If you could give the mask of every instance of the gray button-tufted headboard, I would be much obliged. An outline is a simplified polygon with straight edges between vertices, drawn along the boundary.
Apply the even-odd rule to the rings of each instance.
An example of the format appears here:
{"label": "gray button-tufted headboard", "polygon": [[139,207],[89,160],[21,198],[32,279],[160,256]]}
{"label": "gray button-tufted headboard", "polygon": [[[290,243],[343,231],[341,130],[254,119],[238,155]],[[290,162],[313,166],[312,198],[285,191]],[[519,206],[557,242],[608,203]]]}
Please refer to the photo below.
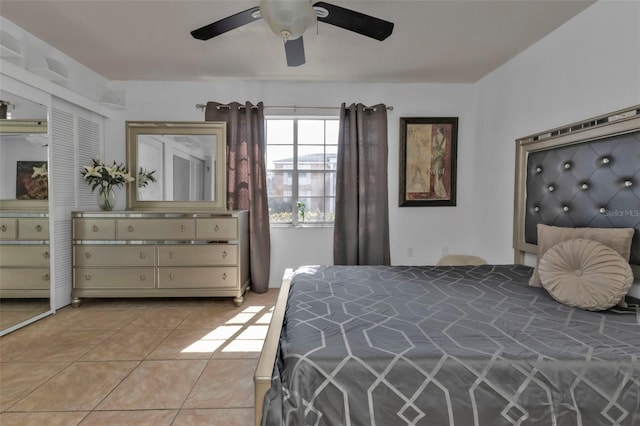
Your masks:
{"label": "gray button-tufted headboard", "polygon": [[516,216],[514,222],[514,247],[518,250],[534,252],[537,241],[537,223],[565,227],[616,228],[635,228],[630,263],[640,266],[640,108],[634,107],[621,112],[588,120],[591,125],[584,126],[575,131],[571,131],[573,125],[518,140],[516,183]]}
{"label": "gray button-tufted headboard", "polygon": [[527,243],[537,244],[537,223],[565,227],[616,228],[635,228],[630,263],[640,264],[640,132],[633,133],[575,145],[532,153],[528,156],[527,167],[525,228],[525,239]]}

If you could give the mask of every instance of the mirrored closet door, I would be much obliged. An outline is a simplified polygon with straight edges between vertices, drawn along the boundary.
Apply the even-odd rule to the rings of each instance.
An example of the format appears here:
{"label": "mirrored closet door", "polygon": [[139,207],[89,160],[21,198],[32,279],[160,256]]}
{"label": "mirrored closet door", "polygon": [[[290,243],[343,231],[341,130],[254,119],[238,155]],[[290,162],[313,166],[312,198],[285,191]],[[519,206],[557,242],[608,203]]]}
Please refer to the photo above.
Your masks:
{"label": "mirrored closet door", "polygon": [[52,240],[50,236],[49,193],[49,141],[47,96],[30,93],[22,96],[5,89],[10,88],[17,92],[21,89],[21,85],[4,79],[0,96],[0,336],[51,312],[51,282],[50,251]]}

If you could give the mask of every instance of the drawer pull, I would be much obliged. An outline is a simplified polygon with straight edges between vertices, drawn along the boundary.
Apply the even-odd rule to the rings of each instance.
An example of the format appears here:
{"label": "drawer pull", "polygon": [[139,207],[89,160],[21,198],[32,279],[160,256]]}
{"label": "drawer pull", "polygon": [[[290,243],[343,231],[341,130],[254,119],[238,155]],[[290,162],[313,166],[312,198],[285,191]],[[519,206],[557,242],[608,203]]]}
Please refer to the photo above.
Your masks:
{"label": "drawer pull", "polygon": [[6,232],[7,230],[7,229],[6,225],[2,224],[4,225],[0,226],[0,231],[2,232]]}
{"label": "drawer pull", "polygon": [[227,250],[223,251],[222,256],[222,258],[226,258],[227,256],[227,251],[225,251]]}
{"label": "drawer pull", "polygon": [[49,281],[50,279],[49,274],[46,274],[42,277],[43,281]]}
{"label": "drawer pull", "polygon": [[169,257],[170,259],[174,259],[175,257],[175,256],[174,252],[170,251],[169,253]]}
{"label": "drawer pull", "polygon": [[172,273],[170,273],[169,276],[170,281],[173,281],[174,279],[174,274]]}
{"label": "drawer pull", "polygon": [[42,256],[43,256],[44,259],[49,259],[50,255],[49,257],[49,252],[47,251],[48,252],[44,252]]}
{"label": "drawer pull", "polygon": [[225,273],[222,274],[222,279],[225,280],[227,279],[227,274]]}
{"label": "drawer pull", "polygon": [[146,280],[146,276],[143,274],[141,274],[140,277],[140,281],[144,281]]}
{"label": "drawer pull", "polygon": [[41,232],[42,230],[42,226],[40,225],[36,225],[35,228],[34,228],[36,232]]}
{"label": "drawer pull", "polygon": [[180,232],[185,232],[185,227],[184,225],[180,225]]}
{"label": "drawer pull", "polygon": [[218,229],[220,229],[218,224],[216,224],[214,228],[214,232],[215,230],[216,232],[220,230]]}
{"label": "drawer pull", "polygon": [[86,259],[90,259],[92,256],[90,252],[85,252],[85,257]]}
{"label": "drawer pull", "polygon": [[127,229],[128,229],[129,232],[133,232],[134,231],[134,227],[130,225],[129,225]]}
{"label": "drawer pull", "polygon": [[84,278],[85,278],[86,281],[90,281],[92,277],[91,276],[90,274],[85,274]]}
{"label": "drawer pull", "polygon": [[141,259],[145,259],[146,258],[146,254],[144,252],[140,252],[139,254],[139,258]]}
{"label": "drawer pull", "polygon": [[92,231],[94,232],[98,232],[99,231],[99,227],[97,225],[93,225],[92,227]]}

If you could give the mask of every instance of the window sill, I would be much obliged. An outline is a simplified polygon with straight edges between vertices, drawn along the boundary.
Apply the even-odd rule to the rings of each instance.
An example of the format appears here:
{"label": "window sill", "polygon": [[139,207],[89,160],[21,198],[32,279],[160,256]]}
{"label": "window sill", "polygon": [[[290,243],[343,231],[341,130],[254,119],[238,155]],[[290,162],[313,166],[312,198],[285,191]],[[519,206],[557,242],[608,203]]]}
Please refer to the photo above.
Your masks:
{"label": "window sill", "polygon": [[301,229],[308,228],[333,228],[335,224],[331,223],[310,223],[300,224],[294,225],[290,223],[272,223],[269,228],[291,228],[298,229],[303,228]]}

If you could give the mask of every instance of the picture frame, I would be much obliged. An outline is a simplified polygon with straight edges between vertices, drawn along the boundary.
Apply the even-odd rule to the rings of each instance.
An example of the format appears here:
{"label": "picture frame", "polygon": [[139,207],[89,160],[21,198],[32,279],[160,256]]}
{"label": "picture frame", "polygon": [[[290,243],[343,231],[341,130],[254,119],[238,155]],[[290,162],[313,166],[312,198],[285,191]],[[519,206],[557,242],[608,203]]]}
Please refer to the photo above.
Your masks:
{"label": "picture frame", "polygon": [[16,200],[48,200],[48,161],[17,161],[16,168]]}
{"label": "picture frame", "polygon": [[457,160],[457,147],[458,117],[400,117],[399,207],[456,206]]}

